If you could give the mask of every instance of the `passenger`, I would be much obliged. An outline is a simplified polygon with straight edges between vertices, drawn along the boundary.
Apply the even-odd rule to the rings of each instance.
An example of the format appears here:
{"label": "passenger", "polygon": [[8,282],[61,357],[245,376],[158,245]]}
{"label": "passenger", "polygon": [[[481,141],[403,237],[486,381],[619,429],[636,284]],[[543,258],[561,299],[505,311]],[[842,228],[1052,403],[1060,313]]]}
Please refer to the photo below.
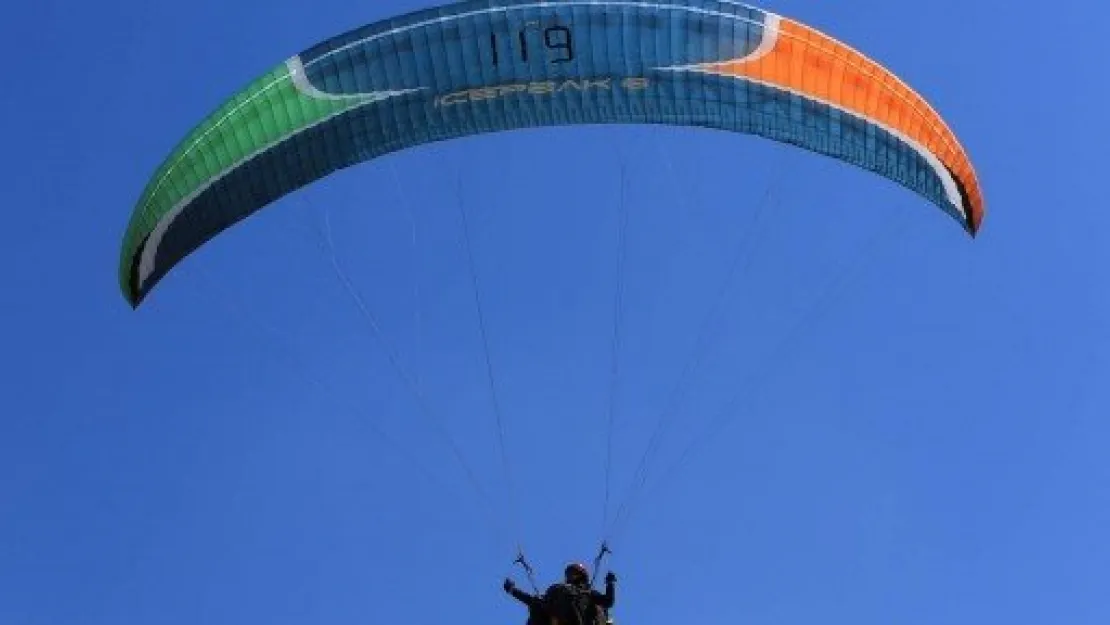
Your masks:
{"label": "passenger", "polygon": [[528,618],[525,625],[551,625],[551,619],[545,608],[543,599],[519,589],[511,579],[506,579],[503,585],[504,591],[528,607]]}

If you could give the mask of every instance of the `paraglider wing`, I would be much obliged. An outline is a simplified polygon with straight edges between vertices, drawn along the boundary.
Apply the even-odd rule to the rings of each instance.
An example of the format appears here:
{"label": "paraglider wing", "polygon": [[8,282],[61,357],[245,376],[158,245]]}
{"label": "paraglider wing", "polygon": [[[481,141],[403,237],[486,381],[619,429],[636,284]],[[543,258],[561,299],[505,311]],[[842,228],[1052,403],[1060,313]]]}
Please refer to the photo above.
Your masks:
{"label": "paraglider wing", "polygon": [[703,127],[748,133],[791,144],[871,170],[914,191],[942,209],[974,236],[985,209],[973,166],[951,130],[927,102],[886,69],[843,44],[796,21],[733,2],[710,0],[470,0],[383,20],[327,40],[291,58],[246,87],[195,127],[155,172],[138,200],[124,239],[119,272],[125,298],[136,307],[179,261],[216,235],[284,195],[336,171],[388,153],[431,142],[480,133],[565,124],[653,123]]}

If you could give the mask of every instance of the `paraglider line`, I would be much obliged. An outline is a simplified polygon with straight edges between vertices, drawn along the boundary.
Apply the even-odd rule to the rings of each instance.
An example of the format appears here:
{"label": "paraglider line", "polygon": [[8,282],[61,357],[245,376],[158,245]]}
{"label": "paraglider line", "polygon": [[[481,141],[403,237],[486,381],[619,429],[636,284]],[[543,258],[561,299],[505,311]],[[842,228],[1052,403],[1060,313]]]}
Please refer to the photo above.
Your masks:
{"label": "paraglider line", "polygon": [[[401,205],[410,224],[411,246],[414,278],[413,283],[413,295],[416,305],[416,309],[414,313],[414,322],[416,333],[416,352],[420,353],[421,335],[421,295],[419,274],[420,276],[420,257],[418,249],[416,218],[412,209],[412,204],[404,190],[394,162],[389,162],[389,169],[398,195],[402,200]],[[421,379],[418,371],[414,374],[418,383]],[[419,369],[419,363],[417,363],[417,369]]]}
{"label": "paraglider line", "polygon": [[[434,484],[449,490],[439,479],[413,456],[401,445],[385,432],[379,425],[369,420],[361,420],[362,423],[390,449],[412,464],[424,477]],[[242,307],[231,301],[221,301],[234,316],[246,318],[250,323],[243,324],[250,328],[260,329],[274,336],[280,336],[284,334],[268,322],[246,312]],[[312,374],[297,357],[290,356],[290,360],[294,361],[309,384],[326,395],[334,398],[335,394],[329,391],[328,386],[317,376]],[[205,272],[198,269],[194,272],[202,276]],[[293,352],[292,347],[282,351]]]}
{"label": "paraglider line", "polygon": [[[770,358],[771,364],[761,367],[758,373],[750,374],[746,383],[738,385],[738,389],[718,414],[702,432],[701,436],[695,437],[685,448],[677,461],[666,470],[657,484],[656,489],[684,467],[692,457],[695,449],[716,437],[737,413],[736,409],[743,397],[742,390],[759,386],[777,370],[779,361],[788,353],[787,348],[804,336],[807,330],[832,308],[832,304],[843,292],[844,288],[867,263],[863,262],[888,238],[894,238],[892,231],[900,235],[909,220],[904,216],[887,227],[877,231],[864,247],[864,251],[852,260],[844,263],[815,302],[794,325],[786,338],[782,340]],[[749,400],[754,400],[754,396],[747,396]]]}
{"label": "paraglider line", "polygon": [[612,554],[607,541],[603,541],[600,546],[599,551],[593,562],[593,573],[591,577],[591,587],[595,587],[596,583],[600,576],[601,566],[604,559],[607,554]]}
{"label": "paraglider line", "polygon": [[505,432],[503,414],[497,392],[487,332],[475,262],[472,251],[468,220],[462,198],[462,181],[460,176],[457,181],[458,208],[461,219],[469,270],[483,348],[488,384],[496,422],[501,462],[507,486],[511,517],[516,530],[518,552],[524,552],[520,540],[520,525],[517,518],[515,493],[505,439]]}
{"label": "paraglider line", "polygon": [[326,239],[331,266],[347,292],[372,329],[373,333],[394,369],[413,395],[422,415],[433,425],[448,444],[453,454],[463,469],[469,481],[479,496],[487,505],[491,505],[491,501],[482,488],[470,466],[466,461],[454,440],[439,421],[432,416],[432,412],[419,388],[403,366],[394,348],[385,337],[375,317],[342,268],[338,260],[333,240],[329,213],[324,211]]}
{"label": "paraglider line", "polygon": [[[333,400],[338,400],[338,395],[295,354],[296,348],[275,339],[286,335],[271,323],[248,311],[225,293],[223,298],[213,294],[207,295],[223,307],[246,328],[256,331],[259,338],[269,334],[273,344],[293,362],[302,377],[314,388]],[[391,450],[401,459],[407,462],[428,482],[446,492],[458,495],[458,491],[450,487],[417,459],[406,446],[402,445],[371,419],[363,418],[356,421],[368,429],[372,435],[377,436],[387,449]],[[364,411],[348,400],[339,402],[354,414],[365,416]],[[215,284],[217,280],[212,280],[202,268],[193,271],[207,282]],[[311,234],[323,236],[319,230],[312,228]],[[493,532],[494,544],[500,539]],[[488,530],[490,526],[478,525]]]}
{"label": "paraglider line", "polygon": [[603,534],[608,524],[611,492],[611,476],[614,426],[616,405],[616,393],[619,376],[619,356],[621,341],[621,325],[623,314],[624,269],[626,257],[626,234],[628,219],[628,212],[626,202],[626,168],[622,162],[620,174],[620,185],[618,239],[618,245],[616,269],[616,284],[613,311],[613,329],[611,347],[611,373],[610,377],[607,428],[605,472],[605,485],[602,528]]}
{"label": "paraglider line", "polygon": [[694,370],[698,368],[711,339],[715,336],[710,330],[729,291],[738,269],[742,265],[746,271],[753,258],[751,242],[761,218],[769,205],[773,193],[778,183],[777,179],[767,190],[753,215],[752,224],[745,238],[745,243],[739,246],[730,266],[729,272],[721,286],[713,306],[704,319],[694,348],[675,385],[663,410],[657,418],[656,425],[645,451],[637,467],[633,482],[614,519],[613,534],[617,532],[617,528],[626,522],[640,493],[643,489],[648,477],[648,466],[662,444],[663,435],[681,400],[687,381]]}
{"label": "paraglider line", "polygon": [[535,579],[535,575],[533,569],[526,559],[522,548],[518,548],[518,557],[514,560],[514,564],[518,564],[525,570],[526,576],[533,591],[537,595],[541,594]]}

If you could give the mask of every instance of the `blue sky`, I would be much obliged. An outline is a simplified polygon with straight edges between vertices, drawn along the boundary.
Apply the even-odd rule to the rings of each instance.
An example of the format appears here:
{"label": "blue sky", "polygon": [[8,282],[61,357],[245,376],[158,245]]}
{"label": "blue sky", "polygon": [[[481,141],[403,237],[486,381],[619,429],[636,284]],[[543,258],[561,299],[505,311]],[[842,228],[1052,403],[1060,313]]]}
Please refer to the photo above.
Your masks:
{"label": "blue sky", "polygon": [[[668,417],[643,495],[612,545],[621,585],[617,621],[639,625],[678,621],[767,624],[1094,625],[1108,620],[1110,444],[1106,214],[1100,173],[1107,136],[1101,3],[881,2],[826,3],[783,0],[762,6],[823,28],[889,66],[929,99],[959,134],[979,169],[990,212],[974,243],[930,204],[874,176],[767,142],[723,133],[657,128],[575,128],[480,137],[407,152],[344,172],[280,202],[187,260],[136,313],[116,289],[116,253],[129,210],[151,171],[188,127],[259,72],[329,34],[423,5],[416,1],[240,1],[69,3],[44,0],[10,7],[2,23],[7,78],[3,98],[4,158],[0,370],[0,622],[14,624],[150,624],[522,622],[524,612],[499,590],[519,540],[546,583],[571,559],[592,559],[604,524],[608,405],[614,392],[610,516],[622,500],[661,414]],[[505,482],[459,208],[466,211],[512,483]],[[610,382],[621,169],[629,218],[616,384]],[[385,348],[338,278],[349,277],[391,347]],[[407,386],[386,355],[392,351],[415,382]]]}

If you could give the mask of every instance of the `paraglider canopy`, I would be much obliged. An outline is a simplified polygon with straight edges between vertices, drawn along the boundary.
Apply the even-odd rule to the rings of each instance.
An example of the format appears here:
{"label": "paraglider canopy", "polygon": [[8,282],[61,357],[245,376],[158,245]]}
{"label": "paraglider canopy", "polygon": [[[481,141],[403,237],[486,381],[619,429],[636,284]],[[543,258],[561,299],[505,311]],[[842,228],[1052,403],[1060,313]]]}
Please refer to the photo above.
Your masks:
{"label": "paraglider canopy", "polygon": [[920,96],[888,70],[844,44],[797,21],[729,0],[469,0],[379,21],[326,40],[279,64],[221,105],[186,136],[151,177],[134,210],[122,246],[118,278],[126,300],[137,307],[174,266],[208,240],[281,197],[345,167],[417,145],[481,133],[540,126],[576,124],[647,123],[710,128],[753,134],[845,161],[903,185],[933,203],[974,236],[983,220],[984,201],[971,161],[947,123]]}

